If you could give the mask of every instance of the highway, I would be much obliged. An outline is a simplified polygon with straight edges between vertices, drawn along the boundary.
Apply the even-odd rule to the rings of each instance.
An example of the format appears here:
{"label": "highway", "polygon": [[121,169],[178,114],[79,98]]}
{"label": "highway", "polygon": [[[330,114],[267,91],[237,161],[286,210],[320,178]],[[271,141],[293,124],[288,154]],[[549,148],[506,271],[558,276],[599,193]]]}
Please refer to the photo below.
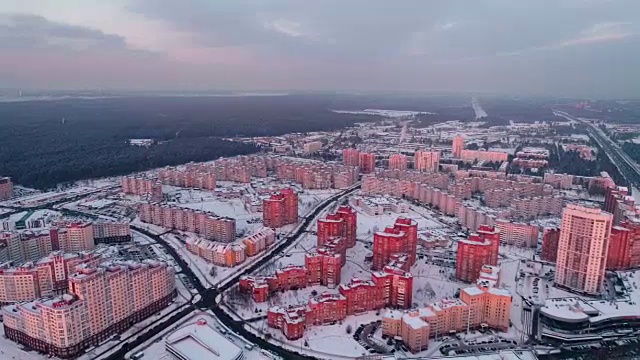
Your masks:
{"label": "highway", "polygon": [[613,164],[617,166],[621,174],[628,182],[632,187],[640,188],[640,167],[612,140],[600,129],[589,122],[575,117],[563,111],[554,110],[554,114],[565,118],[569,120],[576,121],[586,125],[589,135],[597,142],[600,147],[608,156]]}
{"label": "highway", "polygon": [[221,322],[240,336],[264,349],[268,350],[286,359],[300,360],[315,358],[299,354],[279,347],[254,335],[243,327],[244,322],[234,320],[219,307],[216,298],[234,285],[238,283],[240,277],[251,273],[270,261],[274,257],[298,240],[300,236],[304,234],[307,228],[320,212],[324,210],[340,198],[352,193],[360,188],[359,184],[330,197],[320,203],[312,212],[305,216],[301,226],[298,226],[297,230],[270,250],[268,255],[250,265],[242,271],[234,274],[230,280],[220,287],[207,288],[202,284],[184,259],[177,253],[175,249],[157,234],[152,233],[145,229],[133,226],[131,228],[153,239],[166,250],[181,268],[183,273],[191,282],[201,296],[200,300],[172,317],[156,324],[134,340],[120,343],[118,350],[103,359],[112,360],[123,359],[126,353],[137,347],[166,328],[179,321],[197,309],[206,310],[210,309]]}

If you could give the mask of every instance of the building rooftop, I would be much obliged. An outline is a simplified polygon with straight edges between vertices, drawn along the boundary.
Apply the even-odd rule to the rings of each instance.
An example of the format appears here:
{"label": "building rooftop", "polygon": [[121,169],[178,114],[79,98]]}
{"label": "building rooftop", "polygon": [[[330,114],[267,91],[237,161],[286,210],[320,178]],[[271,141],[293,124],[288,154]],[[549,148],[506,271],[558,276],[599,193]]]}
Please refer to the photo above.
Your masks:
{"label": "building rooftop", "polygon": [[215,330],[213,326],[215,319],[207,314],[197,315],[197,320],[182,326],[165,338],[165,344],[169,352],[174,352],[179,355],[182,359],[193,360],[208,359],[233,360],[241,358],[243,352],[241,348],[236,345]]}

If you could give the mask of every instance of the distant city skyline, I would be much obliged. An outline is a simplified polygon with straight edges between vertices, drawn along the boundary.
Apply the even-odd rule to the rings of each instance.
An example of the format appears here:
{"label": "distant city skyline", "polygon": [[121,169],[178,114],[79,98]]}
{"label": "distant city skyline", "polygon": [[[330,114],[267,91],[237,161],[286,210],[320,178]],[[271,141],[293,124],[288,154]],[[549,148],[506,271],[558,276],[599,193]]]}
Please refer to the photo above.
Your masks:
{"label": "distant city skyline", "polygon": [[0,3],[0,82],[4,88],[27,89],[179,90],[188,91],[217,90],[242,91],[368,91],[508,93],[579,97],[640,98],[640,84],[634,78],[634,65],[640,61],[640,3],[629,0],[587,0],[525,1],[489,0],[476,1],[448,0],[391,2],[383,0],[324,1],[311,3],[288,0],[219,2],[202,0],[115,0],[107,2],[92,0],[16,0]]}

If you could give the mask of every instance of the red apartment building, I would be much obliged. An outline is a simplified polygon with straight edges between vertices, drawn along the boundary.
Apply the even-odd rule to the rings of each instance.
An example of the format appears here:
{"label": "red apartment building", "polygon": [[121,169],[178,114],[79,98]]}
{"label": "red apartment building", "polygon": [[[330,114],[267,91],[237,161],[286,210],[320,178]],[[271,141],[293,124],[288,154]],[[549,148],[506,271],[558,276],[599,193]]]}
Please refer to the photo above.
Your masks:
{"label": "red apartment building", "polygon": [[382,271],[372,272],[371,279],[376,286],[382,288],[384,303],[389,307],[407,309],[412,307],[412,297],[413,279],[412,274],[401,269],[386,265]]}
{"label": "red apartment building", "polygon": [[258,303],[267,301],[269,296],[269,285],[265,277],[260,277],[242,276],[239,281],[239,287],[241,292],[249,293],[252,297],[254,301]]}
{"label": "red apartment building", "polygon": [[369,173],[373,173],[375,170],[375,159],[376,157],[374,153],[360,153],[359,156],[359,163],[361,172],[366,174]]}
{"label": "red apartment building", "polygon": [[406,156],[402,154],[394,154],[389,156],[388,163],[388,169],[391,170],[407,170],[408,166],[408,160]]}
{"label": "red apartment building", "polygon": [[263,277],[242,276],[239,281],[239,287],[241,291],[250,293],[255,302],[263,302],[267,301],[270,293],[301,289],[307,287],[308,283],[308,276],[307,269],[302,266],[290,265],[284,268],[276,270],[275,275]]}
{"label": "red apartment building", "polygon": [[560,228],[545,228],[543,231],[543,238],[541,254],[540,256],[542,260],[556,263],[557,258],[559,238],[560,238]]}
{"label": "red apartment building", "polygon": [[347,315],[359,314],[368,311],[380,309],[385,306],[384,295],[384,288],[377,285],[372,281],[366,281],[356,278],[352,278],[349,283],[340,285],[339,290],[340,294],[346,298],[347,307],[346,310]]}
{"label": "red apartment building", "polygon": [[481,269],[485,265],[491,265],[496,266],[498,258],[499,238],[499,233],[490,227],[482,225],[478,230],[478,233],[470,235],[468,239],[458,240],[458,246],[456,264],[456,278],[462,281],[471,282],[475,282]]}
{"label": "red apartment building", "polygon": [[640,267],[640,221],[636,218],[631,218],[626,221],[624,221],[618,226],[613,226],[611,230],[606,269],[617,270],[625,270]]}
{"label": "red apartment building", "polygon": [[345,238],[347,248],[355,246],[357,229],[357,213],[351,206],[340,206],[335,214],[329,214],[324,218],[317,220],[317,246],[319,247],[323,246],[329,239],[338,236]]}
{"label": "red apartment building", "polygon": [[280,329],[287,339],[292,340],[298,339],[303,336],[305,328],[305,322],[306,306],[290,306],[286,308],[275,306],[268,309],[267,318],[267,325],[272,328]]}
{"label": "red apartment building", "polygon": [[415,263],[416,256],[417,236],[417,224],[414,220],[407,218],[399,217],[393,227],[389,226],[383,230],[374,234],[373,257],[372,270],[380,270],[390,261],[393,254],[407,254],[408,258],[409,266]]}
{"label": "red apartment building", "polygon": [[0,201],[7,200],[13,197],[13,184],[10,178],[8,177],[0,177]]}
{"label": "red apartment building", "polygon": [[306,313],[306,322],[307,326],[314,325],[323,325],[333,323],[345,319],[347,314],[347,300],[342,294],[323,293],[318,296],[309,300]]}
{"label": "red apartment building", "polygon": [[271,195],[271,198],[263,200],[263,225],[267,227],[276,228],[281,227],[285,225],[298,223],[298,197],[296,192],[290,188],[285,188]]}
{"label": "red apartment building", "polygon": [[360,166],[360,153],[357,149],[349,148],[348,149],[344,149],[342,153],[343,155],[343,164],[347,166]]}
{"label": "red apartment building", "polygon": [[337,286],[340,282],[341,267],[342,269],[344,255],[336,252],[332,249],[327,247],[318,248],[315,253],[307,254],[305,256],[305,266],[308,272],[308,283],[316,285],[320,284],[331,288]]}

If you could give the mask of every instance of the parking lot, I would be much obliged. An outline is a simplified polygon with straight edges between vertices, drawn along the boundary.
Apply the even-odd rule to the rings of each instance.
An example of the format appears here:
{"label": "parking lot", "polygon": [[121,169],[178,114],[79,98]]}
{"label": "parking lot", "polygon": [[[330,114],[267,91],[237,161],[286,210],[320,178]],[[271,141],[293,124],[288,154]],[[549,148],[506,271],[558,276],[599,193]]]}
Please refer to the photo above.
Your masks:
{"label": "parking lot", "polygon": [[459,344],[448,344],[444,345],[440,348],[440,352],[444,355],[452,355],[475,354],[486,352],[494,352],[505,349],[514,349],[518,346],[516,340],[502,339],[494,339],[496,340],[491,340],[476,342],[472,341],[465,344],[457,343]]}
{"label": "parking lot", "polygon": [[353,335],[354,339],[370,353],[373,354],[385,354],[390,353],[395,351],[391,343],[386,345],[382,342],[377,340],[373,337],[380,327],[382,322],[383,321],[379,320],[368,324],[363,324],[358,327]]}

